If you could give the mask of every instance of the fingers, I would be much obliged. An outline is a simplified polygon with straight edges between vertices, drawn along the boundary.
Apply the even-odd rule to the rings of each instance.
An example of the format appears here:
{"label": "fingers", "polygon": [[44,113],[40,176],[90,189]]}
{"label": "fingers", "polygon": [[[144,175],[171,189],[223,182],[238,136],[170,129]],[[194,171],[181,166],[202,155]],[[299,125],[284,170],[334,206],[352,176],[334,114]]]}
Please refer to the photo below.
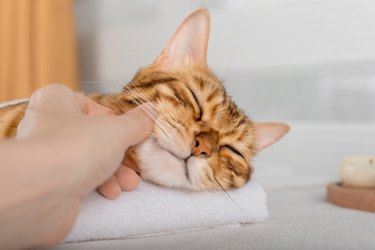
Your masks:
{"label": "fingers", "polygon": [[98,188],[98,192],[104,196],[109,199],[115,199],[119,196],[121,192],[121,188],[117,180],[117,178],[116,176],[112,176]]}
{"label": "fingers", "polygon": [[103,115],[113,115],[115,114],[112,109],[97,103],[90,98],[84,95],[77,93],[76,92],[75,96],[77,100],[80,107],[82,113],[90,116]]}
{"label": "fingers", "polygon": [[117,180],[120,186],[123,191],[131,191],[135,189],[139,184],[141,182],[140,178],[136,172],[132,169],[124,165],[121,165],[117,172],[116,171]]}
{"label": "fingers", "polygon": [[30,99],[28,108],[42,110],[52,110],[50,111],[58,110],[62,112],[66,110],[77,110],[78,107],[77,102],[74,97],[74,94],[71,89],[63,85],[57,84],[50,84],[34,92]]}
{"label": "fingers", "polygon": [[46,110],[53,110],[58,108],[61,113],[61,108],[68,108],[76,112],[79,111],[84,114],[92,116],[99,115],[114,115],[114,112],[109,108],[99,104],[94,101],[88,97],[81,94],[75,93],[70,89],[64,85],[56,84],[50,84],[40,89],[33,93],[30,100],[29,108],[36,108]]}
{"label": "fingers", "polygon": [[126,148],[132,145],[138,144],[146,138],[151,132],[157,115],[152,103],[148,103],[141,105],[125,114],[117,117],[121,121],[123,141],[126,142]]}
{"label": "fingers", "polygon": [[112,176],[98,188],[98,192],[104,196],[109,199],[115,199],[120,195],[121,191],[131,191],[137,188],[138,185],[140,184],[141,180],[137,173],[132,169],[124,165],[121,165],[119,169],[117,170],[116,174]]}

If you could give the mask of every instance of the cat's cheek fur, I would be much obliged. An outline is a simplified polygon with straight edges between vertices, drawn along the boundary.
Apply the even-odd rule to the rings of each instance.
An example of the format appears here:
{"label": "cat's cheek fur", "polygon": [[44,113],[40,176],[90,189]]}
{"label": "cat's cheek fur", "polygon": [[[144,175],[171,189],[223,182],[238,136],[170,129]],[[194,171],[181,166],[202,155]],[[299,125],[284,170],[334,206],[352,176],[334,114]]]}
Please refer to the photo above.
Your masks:
{"label": "cat's cheek fur", "polygon": [[161,132],[157,132],[156,131],[158,144],[165,149],[166,149],[179,157],[179,158],[184,159],[188,158],[191,154],[191,150],[193,142],[193,137],[187,132],[183,133],[177,133],[175,129],[171,128],[167,128],[168,133]]}
{"label": "cat's cheek fur", "polygon": [[191,190],[196,191],[201,191],[206,190],[209,188],[208,183],[209,183],[206,175],[207,160],[202,158],[194,157],[192,157],[188,159],[187,163],[187,174],[189,178],[191,185]]}
{"label": "cat's cheek fur", "polygon": [[137,155],[139,167],[141,171],[141,175],[143,179],[153,182],[157,184],[165,186],[181,188],[186,189],[190,189],[191,185],[190,181],[186,178],[185,165],[183,160],[177,158],[159,146],[150,138],[149,138],[137,147]]}

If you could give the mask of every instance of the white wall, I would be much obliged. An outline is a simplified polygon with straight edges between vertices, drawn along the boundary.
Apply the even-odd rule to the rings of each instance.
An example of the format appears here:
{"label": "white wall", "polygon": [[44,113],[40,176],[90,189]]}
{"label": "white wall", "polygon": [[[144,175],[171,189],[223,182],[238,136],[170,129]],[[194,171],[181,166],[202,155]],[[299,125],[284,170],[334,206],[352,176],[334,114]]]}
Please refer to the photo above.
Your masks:
{"label": "white wall", "polygon": [[[209,63],[224,80],[229,91],[242,108],[257,119],[322,120],[368,121],[375,120],[375,63],[375,0],[262,0],[170,1],[76,0],[76,7],[83,88],[88,91],[109,91],[120,88],[122,84],[129,80],[139,66],[150,64],[163,47],[168,38],[186,15],[197,7],[204,6],[210,10],[212,19],[212,28],[208,56]],[[88,81],[99,82],[99,85],[93,83]]]}

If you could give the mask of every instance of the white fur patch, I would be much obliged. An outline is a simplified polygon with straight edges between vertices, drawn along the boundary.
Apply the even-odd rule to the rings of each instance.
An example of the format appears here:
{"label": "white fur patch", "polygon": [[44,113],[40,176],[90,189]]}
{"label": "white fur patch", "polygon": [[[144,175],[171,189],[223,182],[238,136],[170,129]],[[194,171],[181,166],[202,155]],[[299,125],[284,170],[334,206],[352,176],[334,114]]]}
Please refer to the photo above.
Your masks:
{"label": "white fur patch", "polygon": [[202,169],[205,164],[205,160],[194,157],[189,158],[185,164],[184,160],[169,152],[163,148],[151,138],[149,138],[137,147],[137,151],[140,162],[140,166],[143,178],[157,184],[172,187],[195,190],[203,187],[202,178],[203,173]]}

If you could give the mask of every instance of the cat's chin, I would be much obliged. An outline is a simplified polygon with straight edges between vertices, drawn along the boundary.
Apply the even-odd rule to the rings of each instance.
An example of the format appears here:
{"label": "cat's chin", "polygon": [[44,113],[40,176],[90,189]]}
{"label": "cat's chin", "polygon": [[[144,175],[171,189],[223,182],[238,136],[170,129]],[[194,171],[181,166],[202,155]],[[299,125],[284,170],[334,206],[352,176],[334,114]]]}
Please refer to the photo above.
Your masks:
{"label": "cat's chin", "polygon": [[197,165],[203,165],[199,163],[199,159],[190,158],[186,160],[179,157],[165,149],[151,138],[149,138],[137,147],[137,153],[139,162],[139,166],[142,178],[163,186],[191,190],[199,190],[203,188],[197,183],[201,183],[201,172]]}

